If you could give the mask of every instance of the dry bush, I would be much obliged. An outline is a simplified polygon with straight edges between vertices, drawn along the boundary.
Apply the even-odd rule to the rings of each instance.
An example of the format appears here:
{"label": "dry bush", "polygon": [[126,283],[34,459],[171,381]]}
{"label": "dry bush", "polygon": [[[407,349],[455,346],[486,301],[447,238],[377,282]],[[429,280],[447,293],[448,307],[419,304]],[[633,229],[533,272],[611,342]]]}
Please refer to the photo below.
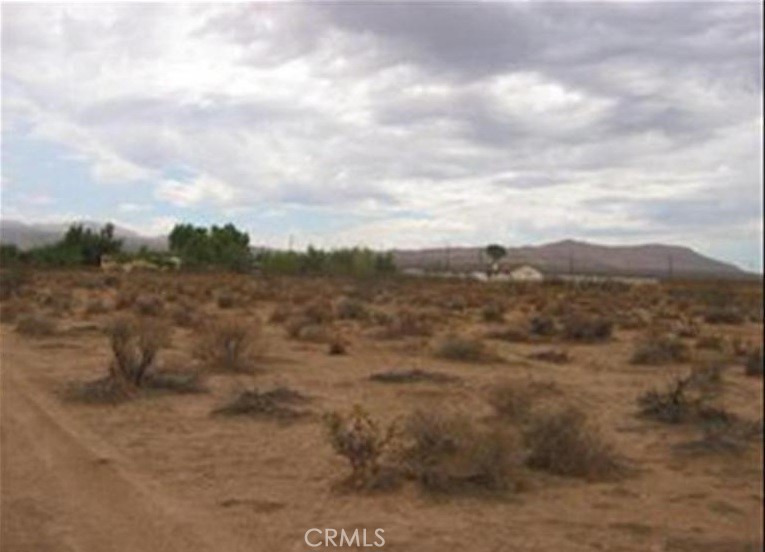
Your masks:
{"label": "dry bush", "polygon": [[134,306],[135,310],[140,314],[144,316],[157,316],[161,315],[164,308],[163,302],[161,298],[152,294],[141,294],[135,299]]}
{"label": "dry bush", "polygon": [[561,349],[545,349],[545,350],[534,352],[528,355],[528,358],[541,361],[557,364],[561,364],[568,363],[571,359],[568,351]]}
{"label": "dry bush", "polygon": [[349,413],[329,412],[324,419],[330,442],[335,452],[346,459],[350,465],[351,473],[348,482],[357,488],[378,488],[391,482],[386,479],[382,464],[386,456],[392,449],[392,442],[396,434],[396,427],[392,424],[383,429],[360,405],[355,405]]}
{"label": "dry bush", "polygon": [[331,338],[328,344],[328,354],[332,356],[338,356],[347,354],[347,345],[345,341],[340,337],[336,335]]}
{"label": "dry bush", "polygon": [[164,391],[182,394],[194,394],[207,392],[204,375],[201,372],[197,371],[173,367],[163,367],[163,368],[151,371],[146,374],[143,379],[142,386],[146,389],[164,392]]}
{"label": "dry bush", "polygon": [[745,363],[745,374],[749,376],[756,376],[763,377],[763,356],[761,347],[756,347],[747,355]]}
{"label": "dry bush", "polygon": [[572,313],[565,317],[562,322],[562,332],[565,339],[576,341],[593,342],[606,340],[610,338],[612,333],[613,323],[610,319],[602,316],[582,313]]}
{"label": "dry bush", "polygon": [[109,312],[109,307],[102,299],[98,298],[92,298],[86,303],[85,310],[86,315],[97,315],[104,314]]}
{"label": "dry bush", "polygon": [[644,335],[636,344],[631,359],[632,364],[647,365],[658,365],[675,362],[681,362],[687,360],[688,356],[688,346],[680,339],[672,335],[659,333],[652,331]]}
{"label": "dry bush", "polygon": [[136,319],[123,317],[115,320],[107,329],[114,358],[110,366],[110,376],[119,382],[129,387],[140,387],[147,372],[153,365],[160,350],[169,343],[169,329],[163,324],[154,320],[144,319]]}
{"label": "dry bush", "polygon": [[697,338],[694,346],[698,349],[710,350],[719,351],[723,350],[725,343],[724,339],[718,335],[705,335]]}
{"label": "dry bush", "polygon": [[733,306],[718,306],[708,308],[704,314],[704,319],[707,324],[725,324],[736,325],[741,324],[746,320],[741,310]]}
{"label": "dry bush", "polygon": [[269,318],[269,322],[276,324],[285,322],[293,314],[293,310],[290,304],[284,303],[279,303],[272,312]]}
{"label": "dry bush", "polygon": [[744,420],[726,413],[726,416],[719,416],[700,422],[700,438],[678,444],[674,448],[677,452],[695,454],[716,454],[720,453],[735,454],[743,452],[750,444],[763,441],[763,419],[756,421]]}
{"label": "dry bush", "polygon": [[132,307],[136,300],[137,295],[134,291],[126,290],[121,290],[117,292],[115,299],[115,310],[121,310],[126,309]]}
{"label": "dry bush", "polygon": [[390,371],[375,373],[370,376],[370,380],[382,383],[418,383],[422,382],[437,383],[447,383],[459,381],[458,377],[447,374],[413,369],[411,370]]}
{"label": "dry bush", "polygon": [[486,333],[485,336],[489,339],[504,341],[512,343],[521,343],[530,341],[530,336],[528,330],[519,326],[510,325],[498,330],[493,330]]}
{"label": "dry bush", "polygon": [[334,309],[335,314],[339,320],[357,320],[361,321],[369,318],[369,311],[362,301],[348,297],[342,297],[336,303]]}
{"label": "dry bush", "polygon": [[408,337],[426,337],[432,335],[432,326],[427,315],[407,309],[401,309],[396,314],[391,317],[383,317],[384,327],[378,336],[384,339],[396,339]]}
{"label": "dry bush", "polygon": [[326,343],[331,339],[330,330],[321,323],[317,322],[306,316],[302,315],[298,315],[290,318],[286,321],[285,326],[288,336],[291,338],[314,343]]}
{"label": "dry bush", "polygon": [[194,328],[199,326],[202,321],[199,315],[191,304],[181,303],[174,306],[171,311],[171,318],[175,325],[184,328]]}
{"label": "dry bush", "polygon": [[492,389],[487,400],[497,416],[504,419],[521,422],[527,419],[531,411],[533,403],[531,394],[526,387],[513,384],[500,384]]}
{"label": "dry bush", "polygon": [[232,319],[211,324],[205,329],[194,355],[201,360],[209,369],[227,372],[250,372],[253,368],[254,356],[262,351],[256,350],[256,346],[262,347],[260,328],[258,324],[247,324]]}
{"label": "dry bush", "polygon": [[553,317],[545,314],[539,314],[529,318],[529,332],[531,335],[543,337],[553,337],[557,332],[557,326]]}
{"label": "dry bush", "polygon": [[719,369],[707,369],[695,369],[683,377],[678,377],[668,386],[663,390],[649,390],[638,397],[639,415],[643,417],[670,424],[678,424],[719,417],[722,411],[712,405],[714,399],[718,397],[721,391]]}
{"label": "dry bush", "polygon": [[410,416],[405,423],[404,432],[406,443],[401,453],[401,458],[405,471],[427,491],[442,493],[455,493],[477,491],[503,491],[517,486],[517,464],[511,435],[491,428],[485,428],[465,415],[418,411]]}
{"label": "dry bush", "polygon": [[256,388],[251,390],[244,390],[227,403],[213,410],[212,414],[233,416],[234,415],[244,415],[259,418],[270,418],[284,421],[291,420],[307,415],[306,411],[294,408],[294,404],[301,404],[307,402],[308,398],[299,392],[285,387],[279,387],[263,393]]}
{"label": "dry bush", "polygon": [[495,301],[484,306],[481,310],[481,318],[484,322],[491,323],[499,323],[504,321],[505,311],[505,306],[502,304]]}
{"label": "dry bush", "polygon": [[598,431],[589,425],[584,412],[571,407],[562,410],[534,415],[523,431],[523,440],[528,450],[527,465],[532,468],[563,476],[591,479],[601,479],[614,476],[622,471],[622,465],[610,445],[603,441]]}
{"label": "dry bush", "polygon": [[227,290],[218,292],[216,300],[217,306],[221,309],[229,309],[234,307],[236,303],[236,296],[231,292]]}
{"label": "dry bush", "polygon": [[437,344],[436,353],[437,356],[444,359],[463,362],[482,362],[496,359],[496,357],[488,352],[484,344],[480,341],[476,339],[454,335],[448,335]]}
{"label": "dry bush", "polygon": [[55,321],[40,314],[24,315],[19,317],[16,326],[16,331],[23,335],[31,337],[48,337],[56,334],[56,325]]}
{"label": "dry bush", "polygon": [[0,301],[4,301],[20,295],[24,287],[29,284],[30,280],[29,273],[24,269],[19,267],[10,267],[0,271]]}

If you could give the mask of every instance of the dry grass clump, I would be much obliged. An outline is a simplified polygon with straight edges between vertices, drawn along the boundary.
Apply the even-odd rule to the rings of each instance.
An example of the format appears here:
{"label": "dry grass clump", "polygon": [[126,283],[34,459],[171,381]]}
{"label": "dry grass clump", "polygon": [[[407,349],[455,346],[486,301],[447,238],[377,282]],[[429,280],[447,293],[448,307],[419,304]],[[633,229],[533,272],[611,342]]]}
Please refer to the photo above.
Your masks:
{"label": "dry grass clump", "polygon": [[532,395],[526,387],[512,384],[502,384],[493,388],[489,394],[488,401],[497,416],[501,418],[516,422],[522,422],[527,419],[532,409],[533,404]]}
{"label": "dry grass clump", "polygon": [[338,319],[343,320],[356,320],[361,321],[369,318],[369,311],[365,305],[360,300],[348,297],[343,297],[337,301],[334,307],[334,312]]}
{"label": "dry grass clump", "polygon": [[427,491],[439,493],[457,493],[481,491],[498,492],[518,487],[517,469],[518,463],[510,435],[493,428],[483,427],[465,415],[417,411],[406,420],[404,428],[405,445],[400,455],[404,471]]}
{"label": "dry grass clump", "polygon": [[420,383],[424,382],[433,383],[449,383],[459,381],[458,377],[447,374],[416,369],[408,370],[390,371],[375,373],[370,376],[371,381],[383,383]]}
{"label": "dry grass clump", "polygon": [[408,309],[401,309],[394,315],[390,317],[383,317],[382,321],[384,326],[378,337],[385,339],[397,339],[409,337],[426,337],[432,335],[432,326],[428,316],[423,313],[417,313]]}
{"label": "dry grass clump", "polygon": [[156,295],[150,294],[141,294],[136,297],[133,305],[135,309],[140,315],[147,316],[158,316],[162,314],[164,307],[162,299]]}
{"label": "dry grass clump", "polygon": [[148,319],[117,318],[107,329],[114,358],[110,366],[110,376],[128,387],[140,387],[147,371],[153,364],[159,351],[169,343],[169,330],[164,324]]}
{"label": "dry grass clump", "polygon": [[571,313],[562,320],[562,332],[565,339],[576,341],[591,342],[603,341],[610,338],[613,330],[613,322],[608,318],[598,315],[594,315],[582,313]]}
{"label": "dry grass clump", "polygon": [[717,306],[708,308],[704,314],[704,319],[707,324],[725,324],[736,325],[741,324],[746,320],[741,310],[733,306]]}
{"label": "dry grass clump", "polygon": [[90,315],[100,315],[109,312],[109,307],[102,299],[98,298],[92,298],[86,303],[85,310],[85,314]]}
{"label": "dry grass clump", "polygon": [[437,356],[444,359],[463,362],[480,362],[496,360],[496,356],[491,354],[482,342],[476,339],[454,335],[448,335],[437,344],[436,353]]}
{"label": "dry grass clump", "polygon": [[485,334],[486,338],[491,339],[509,342],[510,343],[521,343],[530,341],[530,336],[528,330],[519,326],[511,325],[500,329],[490,331]]}
{"label": "dry grass clump", "polygon": [[688,356],[688,346],[679,338],[669,334],[663,334],[651,331],[644,335],[636,344],[631,359],[632,364],[647,365],[658,365],[676,362],[681,362],[687,360]]}
{"label": "dry grass clump", "polygon": [[528,358],[555,364],[563,364],[568,363],[571,359],[568,351],[561,349],[547,349],[535,352],[528,355]]}
{"label": "dry grass clump", "polygon": [[236,298],[235,294],[227,290],[218,292],[216,299],[217,306],[221,309],[229,309],[234,307],[236,303]]}
{"label": "dry grass clump", "polygon": [[392,450],[392,443],[396,433],[396,426],[392,424],[384,428],[379,424],[359,405],[355,405],[349,413],[333,412],[326,414],[324,420],[330,443],[336,453],[346,459],[350,466],[351,472],[347,483],[358,489],[380,488],[390,485],[395,477],[391,472],[383,470],[383,462]]}
{"label": "dry grass clump", "polygon": [[262,392],[255,388],[251,390],[244,390],[227,403],[213,410],[212,414],[217,415],[237,416],[244,415],[259,418],[275,419],[284,421],[293,420],[307,415],[306,411],[294,408],[294,405],[308,402],[309,398],[297,391],[284,387],[278,387],[269,391]]}
{"label": "dry grass clump", "polygon": [[228,320],[211,324],[205,329],[194,355],[203,362],[209,369],[226,372],[250,372],[253,368],[254,356],[262,351],[256,350],[256,346],[262,347],[262,342],[260,338],[260,327],[256,324],[248,324],[235,320]]}
{"label": "dry grass clump", "polygon": [[568,407],[558,411],[535,414],[523,430],[523,441],[528,450],[527,465],[532,468],[563,476],[584,478],[593,480],[608,478],[618,474],[623,470],[623,466],[610,445],[603,440],[598,431],[587,423],[586,415],[581,411],[572,407]]}
{"label": "dry grass clump", "polygon": [[756,347],[747,355],[745,363],[745,374],[748,376],[754,376],[763,377],[763,356],[761,347]]}
{"label": "dry grass clump", "polygon": [[154,366],[158,353],[169,342],[169,331],[165,325],[153,320],[122,317],[113,321],[107,329],[113,356],[107,376],[93,381],[73,383],[67,390],[67,398],[81,402],[96,403],[117,403],[133,397],[150,381],[150,371]]}
{"label": "dry grass clump", "polygon": [[551,337],[557,334],[558,329],[554,318],[546,314],[539,314],[532,316],[529,320],[529,332],[531,335],[543,337]]}
{"label": "dry grass clump", "polygon": [[504,318],[506,309],[503,304],[497,302],[493,302],[484,306],[481,310],[481,318],[484,322],[491,323],[499,323],[504,321]]}
{"label": "dry grass clump", "polygon": [[181,302],[173,307],[171,311],[170,316],[174,324],[182,328],[195,328],[199,326],[202,321],[200,316],[193,306],[184,302]]}
{"label": "dry grass clump", "polygon": [[16,331],[23,335],[36,338],[43,337],[49,337],[55,334],[57,329],[55,321],[40,314],[20,315],[16,324]]}
{"label": "dry grass clump", "polygon": [[0,271],[0,301],[4,301],[20,295],[24,287],[29,284],[30,278],[29,274],[25,269],[17,267],[10,267]]}
{"label": "dry grass clump", "polygon": [[649,390],[638,397],[639,415],[643,417],[670,424],[686,423],[720,416],[721,411],[710,404],[720,394],[720,380],[719,370],[711,369],[696,369],[685,376],[676,378],[672,383],[663,390]]}
{"label": "dry grass clump", "polygon": [[181,394],[194,394],[207,392],[207,388],[204,382],[204,376],[201,372],[176,368],[164,368],[146,373],[142,384],[144,388],[156,391],[166,391]]}
{"label": "dry grass clump", "polygon": [[700,336],[696,339],[695,346],[698,349],[720,351],[722,351],[725,345],[725,340],[721,336],[717,335],[704,335]]}

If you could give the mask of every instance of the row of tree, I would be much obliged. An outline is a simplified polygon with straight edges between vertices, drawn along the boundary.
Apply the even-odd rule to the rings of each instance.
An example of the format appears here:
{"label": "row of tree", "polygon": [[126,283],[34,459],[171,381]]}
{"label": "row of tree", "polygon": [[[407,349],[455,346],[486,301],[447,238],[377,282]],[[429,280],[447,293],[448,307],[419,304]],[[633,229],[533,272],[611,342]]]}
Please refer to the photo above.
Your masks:
{"label": "row of tree", "polygon": [[177,224],[170,233],[168,239],[169,253],[161,253],[142,249],[136,253],[128,254],[123,249],[123,241],[116,238],[114,225],[108,223],[99,231],[76,224],[69,227],[63,238],[55,243],[22,251],[12,245],[0,245],[0,263],[6,264],[18,263],[55,267],[98,266],[105,255],[123,261],[140,258],[159,265],[164,265],[170,256],[179,258],[183,267],[193,270],[215,268],[236,271],[248,271],[256,269],[269,274],[304,275],[341,275],[362,277],[395,273],[393,259],[390,254],[374,252],[368,249],[357,248],[326,251],[311,247],[305,252],[265,251],[255,254],[251,249],[249,235],[230,224],[219,226],[214,225],[208,228],[189,224]]}

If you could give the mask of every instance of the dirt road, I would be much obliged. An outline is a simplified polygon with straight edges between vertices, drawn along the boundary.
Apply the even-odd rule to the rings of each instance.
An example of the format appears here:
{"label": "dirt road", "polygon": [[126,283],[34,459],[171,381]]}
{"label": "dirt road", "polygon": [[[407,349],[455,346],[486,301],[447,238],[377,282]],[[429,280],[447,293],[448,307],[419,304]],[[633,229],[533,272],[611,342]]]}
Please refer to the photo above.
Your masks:
{"label": "dirt road", "polygon": [[2,421],[0,425],[2,453],[1,545],[4,551],[137,551],[190,552],[232,549],[217,534],[214,546],[210,546],[211,533],[190,518],[188,504],[181,508],[140,478],[102,442],[66,417],[52,400],[12,371],[6,361],[2,374]]}

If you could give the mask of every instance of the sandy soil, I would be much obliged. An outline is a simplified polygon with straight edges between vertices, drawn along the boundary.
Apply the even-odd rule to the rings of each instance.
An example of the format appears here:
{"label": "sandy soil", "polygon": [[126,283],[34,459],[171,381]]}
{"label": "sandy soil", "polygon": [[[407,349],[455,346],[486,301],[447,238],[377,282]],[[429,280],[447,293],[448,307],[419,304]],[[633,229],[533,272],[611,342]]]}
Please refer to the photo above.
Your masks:
{"label": "sandy soil", "polygon": [[[352,342],[349,356],[328,356],[324,346],[286,340],[282,327],[265,325],[269,350],[256,375],[213,375],[206,394],[147,396],[115,406],[77,404],[63,400],[60,394],[67,382],[101,377],[110,358],[109,345],[97,326],[74,316],[52,337],[34,339],[17,334],[11,325],[2,324],[1,439],[1,541],[3,551],[170,551],[309,550],[302,537],[309,528],[385,529],[385,550],[565,551],[718,551],[759,550],[762,539],[762,443],[736,455],[682,455],[671,447],[690,438],[690,430],[653,423],[635,417],[635,397],[680,367],[645,368],[628,364],[634,333],[621,331],[607,344],[569,346],[574,362],[560,366],[528,360],[525,355],[540,347],[528,344],[496,344],[503,362],[463,364],[437,360],[418,344],[362,339]],[[348,471],[344,461],[331,452],[319,418],[324,411],[363,402],[374,415],[388,420],[417,408],[450,405],[481,415],[489,413],[485,394],[496,382],[515,381],[553,381],[569,401],[587,410],[635,471],[619,481],[595,483],[535,473],[523,491],[502,498],[468,497],[433,499],[410,485],[385,493],[351,493],[336,486]],[[242,386],[256,383],[260,386],[287,385],[310,396],[311,416],[293,423],[212,417],[209,412]],[[725,372],[726,407],[743,416],[759,419],[763,407],[761,379],[746,377],[739,365]],[[458,375],[459,383],[387,385],[369,381],[369,374],[393,368],[420,368]],[[185,362],[195,338],[192,331],[175,328],[171,349],[163,355],[164,362]],[[239,310],[236,316],[265,318],[274,305]],[[762,325],[729,328],[761,341]]]}

